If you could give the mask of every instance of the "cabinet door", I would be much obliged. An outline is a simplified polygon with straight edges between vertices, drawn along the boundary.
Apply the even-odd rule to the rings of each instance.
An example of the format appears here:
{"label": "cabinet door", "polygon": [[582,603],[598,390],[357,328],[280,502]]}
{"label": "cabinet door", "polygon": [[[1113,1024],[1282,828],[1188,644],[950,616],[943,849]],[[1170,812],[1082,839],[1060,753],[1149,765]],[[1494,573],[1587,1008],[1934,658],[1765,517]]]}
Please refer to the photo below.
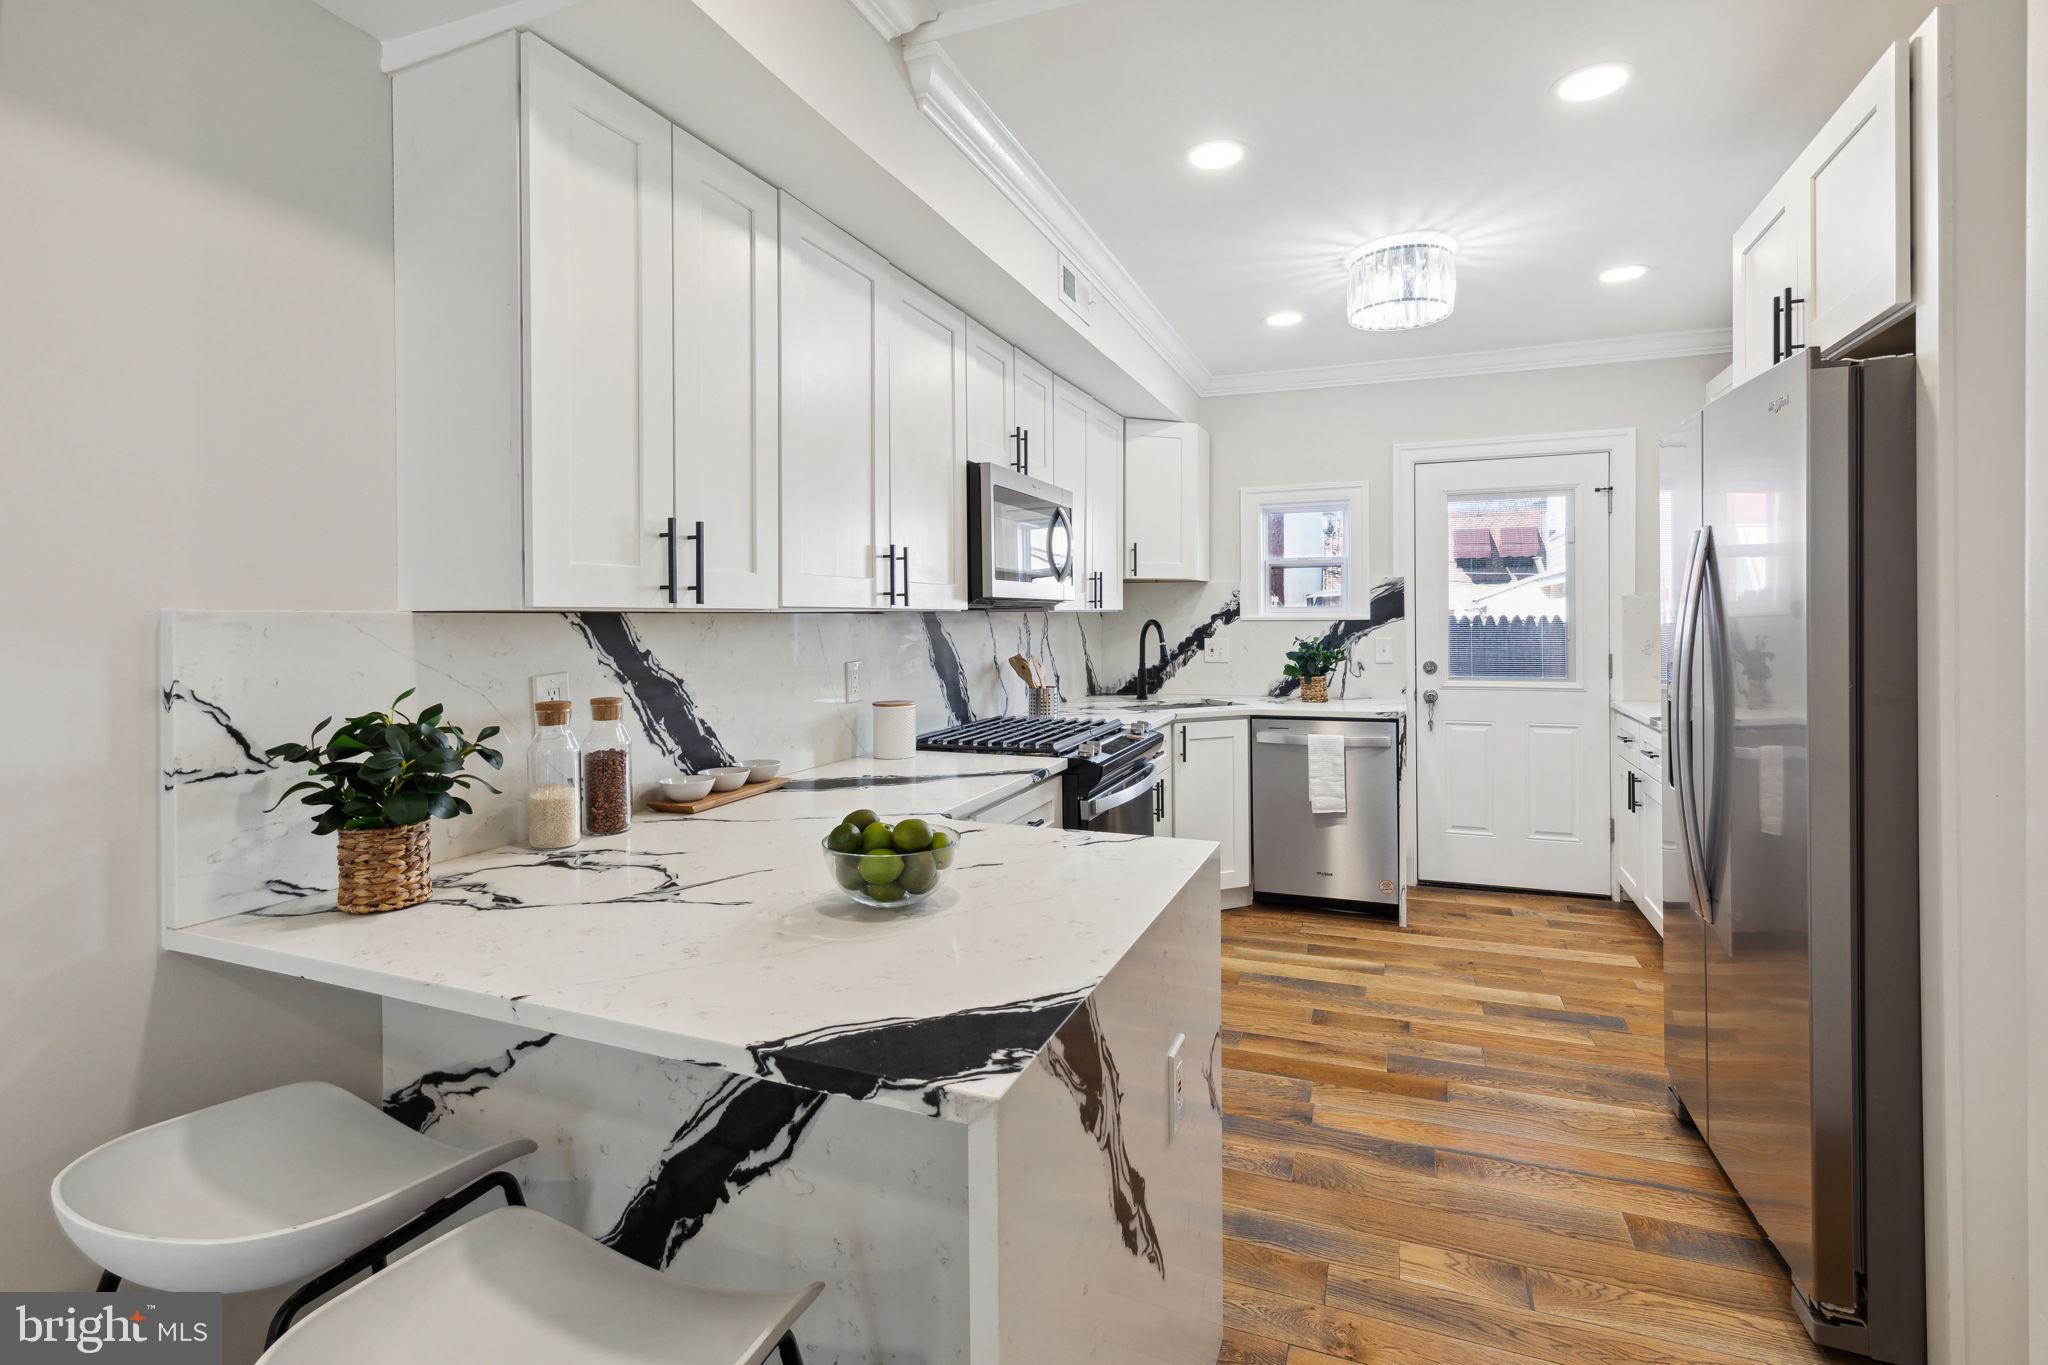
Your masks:
{"label": "cabinet door", "polygon": [[1126,494],[1122,551],[1130,579],[1207,581],[1209,558],[1209,454],[1207,433],[1193,423],[1134,421],[1126,423],[1125,462]]}
{"label": "cabinet door", "polygon": [[[701,544],[678,544],[678,596],[682,605],[727,609],[772,609],[779,603],[779,333],[777,200],[773,188],[678,128],[673,136],[674,358],[676,507],[682,534],[701,533]],[[703,580],[698,584],[693,560],[702,556]]]}
{"label": "cabinet door", "polygon": [[1177,725],[1176,771],[1174,777],[1174,827],[1177,837],[1212,840],[1220,845],[1221,885],[1226,891],[1250,885],[1250,860],[1248,722],[1239,719],[1183,722]]}
{"label": "cabinet door", "polygon": [[1063,828],[1063,789],[1061,779],[1056,777],[1039,782],[1026,791],[975,814],[972,818],[978,823],[1003,824],[1054,829]]}
{"label": "cabinet door", "polygon": [[1799,176],[1811,225],[1811,285],[1805,317],[1811,318],[1811,336],[1800,338],[1825,351],[1896,319],[1912,304],[1911,267],[1909,105],[1910,64],[1904,42],[1893,44],[1823,129],[1802,158]]}
{"label": "cabinet door", "polygon": [[782,602],[787,607],[865,608],[887,605],[882,555],[887,538],[887,267],[878,255],[785,194],[780,199],[780,273],[782,391],[781,518]]}
{"label": "cabinet door", "polygon": [[1055,456],[1053,428],[1054,379],[1049,370],[1020,351],[1015,351],[1012,414],[1025,473],[1054,483]]}
{"label": "cabinet door", "polygon": [[1790,320],[1783,315],[1782,300],[1788,288],[1796,301],[1810,298],[1806,285],[1806,217],[1796,169],[1785,176],[1737,231],[1733,243],[1734,315],[1732,367],[1736,384],[1759,374],[1790,353],[1785,333],[1790,330],[1795,341],[1807,341],[1802,323],[1811,316],[1804,302],[1795,303]]}
{"label": "cabinet door", "polygon": [[1031,464],[1032,477],[1054,482],[1071,496],[1073,508],[1071,534],[1073,570],[1066,585],[1065,607],[1082,608],[1090,601],[1088,587],[1094,566],[1090,558],[1089,517],[1087,492],[1089,425],[1094,403],[1086,394],[1056,376],[1052,381],[1051,421],[1048,460],[1042,462],[1034,443]]}
{"label": "cabinet door", "polygon": [[1159,837],[1176,837],[1174,794],[1176,759],[1172,746],[1177,743],[1177,735],[1169,733],[1169,751],[1157,765],[1154,799],[1155,835]]}
{"label": "cabinet door", "polygon": [[1653,926],[1662,932],[1664,866],[1662,792],[1659,782],[1645,779],[1639,787],[1639,796],[1642,800],[1642,836],[1643,858],[1638,877],[1638,904]]}
{"label": "cabinet door", "polygon": [[892,543],[898,556],[899,605],[926,610],[957,610],[966,608],[966,479],[968,323],[963,313],[897,271],[890,270],[888,374],[888,526],[884,550]]}
{"label": "cabinet door", "polygon": [[1102,610],[1117,611],[1123,609],[1124,555],[1124,420],[1098,403],[1092,405],[1088,423],[1086,498],[1086,550],[1083,558],[1082,601]]}
{"label": "cabinet door", "polygon": [[1611,758],[1614,791],[1612,813],[1615,872],[1616,883],[1622,895],[1633,900],[1640,900],[1643,859],[1644,797],[1639,793],[1644,780],[1633,766],[1617,754]]}
{"label": "cabinet door", "polygon": [[533,607],[652,607],[666,601],[666,530],[674,509],[671,139],[668,121],[528,34],[520,44],[525,142],[526,597]]}
{"label": "cabinet door", "polygon": [[967,331],[967,459],[1018,468],[1020,443],[1016,434],[1015,406],[1017,354],[1013,347],[969,319]]}

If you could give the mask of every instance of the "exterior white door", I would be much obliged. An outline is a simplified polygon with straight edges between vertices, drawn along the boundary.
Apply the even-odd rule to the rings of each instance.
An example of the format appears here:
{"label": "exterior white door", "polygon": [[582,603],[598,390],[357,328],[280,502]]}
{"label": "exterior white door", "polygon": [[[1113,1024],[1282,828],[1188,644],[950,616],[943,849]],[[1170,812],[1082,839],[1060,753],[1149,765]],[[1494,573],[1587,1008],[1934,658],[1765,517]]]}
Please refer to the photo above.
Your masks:
{"label": "exterior white door", "polygon": [[666,533],[674,508],[671,128],[667,120],[530,35],[521,45],[526,143],[527,602],[533,606],[646,608],[666,604]]}
{"label": "exterior white door", "polygon": [[1414,732],[1419,749],[1417,876],[1426,881],[1607,895],[1609,864],[1608,455],[1602,452],[1419,463],[1415,469],[1416,659]]}

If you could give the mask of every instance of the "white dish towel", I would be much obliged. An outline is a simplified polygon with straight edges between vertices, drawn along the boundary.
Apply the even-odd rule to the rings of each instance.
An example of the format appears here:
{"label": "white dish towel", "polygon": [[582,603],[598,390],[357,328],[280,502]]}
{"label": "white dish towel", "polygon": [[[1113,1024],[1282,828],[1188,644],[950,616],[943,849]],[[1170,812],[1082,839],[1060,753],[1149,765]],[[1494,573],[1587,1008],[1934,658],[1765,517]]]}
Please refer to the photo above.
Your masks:
{"label": "white dish towel", "polygon": [[1312,734],[1307,737],[1309,794],[1312,813],[1341,815],[1347,812],[1345,761],[1345,738],[1340,734]]}

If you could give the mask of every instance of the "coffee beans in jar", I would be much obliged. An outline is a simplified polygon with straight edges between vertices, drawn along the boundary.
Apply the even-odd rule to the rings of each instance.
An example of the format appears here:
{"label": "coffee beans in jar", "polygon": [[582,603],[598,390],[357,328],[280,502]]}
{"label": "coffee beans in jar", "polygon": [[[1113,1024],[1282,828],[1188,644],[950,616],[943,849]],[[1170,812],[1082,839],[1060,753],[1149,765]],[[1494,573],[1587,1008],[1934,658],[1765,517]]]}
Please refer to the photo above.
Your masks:
{"label": "coffee beans in jar", "polygon": [[582,755],[583,825],[587,835],[613,835],[627,832],[631,822],[632,790],[630,741],[621,717],[623,698],[601,697],[590,700],[593,723],[585,742]]}

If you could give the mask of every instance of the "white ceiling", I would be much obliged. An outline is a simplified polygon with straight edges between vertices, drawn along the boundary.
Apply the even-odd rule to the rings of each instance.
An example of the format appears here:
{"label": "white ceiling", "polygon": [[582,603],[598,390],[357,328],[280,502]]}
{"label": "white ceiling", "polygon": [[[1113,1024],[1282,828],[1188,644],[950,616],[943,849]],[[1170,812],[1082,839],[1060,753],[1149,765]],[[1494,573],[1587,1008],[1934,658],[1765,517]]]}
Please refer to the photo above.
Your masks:
{"label": "white ceiling", "polygon": [[[1727,328],[1730,234],[1892,39],[1910,34],[1930,0],[1199,0],[1087,0],[1044,9],[1016,0],[986,0],[987,10],[1019,17],[943,36],[947,52],[1214,375],[1228,376]],[[1343,255],[1365,239],[1416,228],[1447,232],[1461,241],[1458,309],[1448,322],[1414,332],[1373,336],[1345,323]],[[1569,106],[1550,93],[1555,79],[1578,66],[1612,59],[1632,63],[1636,79],[1611,99]],[[1203,174],[1183,161],[1189,145],[1219,136],[1243,140],[1251,152],[1237,169]],[[1648,265],[1649,276],[1630,286],[1599,285],[1597,271],[1626,261]],[[1263,317],[1287,308],[1307,315],[1297,328],[1267,328]]]}

